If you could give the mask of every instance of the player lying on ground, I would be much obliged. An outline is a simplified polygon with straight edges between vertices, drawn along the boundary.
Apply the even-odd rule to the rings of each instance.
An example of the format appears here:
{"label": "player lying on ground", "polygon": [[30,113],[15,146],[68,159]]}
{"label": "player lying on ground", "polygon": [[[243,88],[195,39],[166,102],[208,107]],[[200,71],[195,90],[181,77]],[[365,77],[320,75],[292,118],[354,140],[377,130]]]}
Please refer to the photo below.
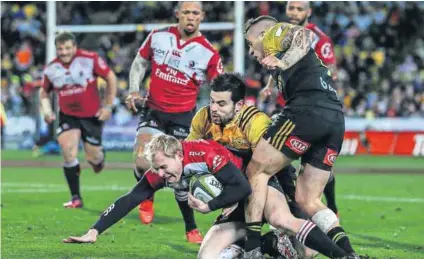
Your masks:
{"label": "player lying on ground", "polygon": [[[199,175],[208,173],[212,173],[221,183],[223,187],[221,194],[206,204],[199,205],[196,210],[205,213],[223,208],[230,207],[248,196],[251,191],[250,185],[240,169],[242,161],[216,142],[203,140],[195,141],[178,141],[175,137],[163,134],[153,137],[146,150],[146,156],[152,164],[152,169],[147,172],[131,191],[120,198],[107,208],[87,234],[81,237],[69,237],[63,241],[67,243],[79,242],[84,243],[91,243],[96,241],[97,236],[121,219],[126,215],[142,201],[150,197],[158,190],[167,186],[173,188],[187,188],[186,180],[195,174]],[[194,201],[200,201],[193,197]]]}
{"label": "player lying on ground", "polygon": [[[179,142],[176,138],[168,135],[156,135],[146,147],[146,160],[151,161],[153,169],[147,172],[137,185],[128,193],[109,206],[92,228],[82,237],[68,237],[62,241],[66,243],[92,243],[96,241],[98,236],[130,212],[140,202],[149,197],[156,191],[166,186],[179,189],[187,189],[187,180],[196,175],[212,173],[221,183],[223,187],[221,194],[206,204],[190,195],[190,204],[201,213],[206,213],[221,208],[225,208],[217,224],[224,223],[227,217],[231,219],[235,216],[238,218],[243,217],[243,204],[239,209],[233,205],[240,201],[242,205],[245,199],[250,193],[251,189],[244,175],[240,170],[242,166],[242,160],[217,143],[211,140],[200,140]],[[265,250],[273,254],[278,254],[275,241],[266,235],[263,240]],[[211,240],[203,246],[202,255],[209,248]],[[232,243],[231,242],[222,246],[222,250]],[[286,243],[280,242],[280,246],[287,245]],[[231,213],[236,209],[237,213]],[[214,258],[219,258],[215,254]]]}
{"label": "player lying on ground", "polygon": [[300,157],[304,170],[299,176],[297,181],[295,197],[300,206],[325,233],[342,249],[342,253],[332,254],[339,257],[348,255],[352,258],[357,258],[346,234],[340,224],[336,215],[322,203],[320,199],[325,185],[328,181],[333,165],[340,150],[344,133],[344,117],[341,104],[339,100],[329,71],[322,63],[314,52],[313,47],[316,43],[314,34],[303,27],[279,22],[274,18],[266,15],[247,21],[245,35],[249,45],[249,54],[257,59],[260,63],[273,72],[273,77],[276,81],[279,89],[287,101],[286,107],[275,119],[258,144],[247,169],[247,174],[253,190],[252,194],[249,198],[246,210],[246,220],[248,225],[245,258],[263,258],[260,253],[261,222],[268,192],[267,183],[271,177],[294,160]]}
{"label": "player lying on ground", "polygon": [[[127,106],[135,112],[137,111],[136,105],[137,101],[146,100],[146,105],[141,112],[140,120],[134,146],[135,162],[136,166],[134,173],[138,181],[150,167],[149,163],[143,158],[143,152],[144,146],[154,135],[163,133],[171,135],[179,139],[184,139],[188,136],[191,121],[195,112],[197,96],[201,86],[223,71],[223,68],[219,53],[213,47],[199,29],[200,24],[205,16],[201,2],[178,2],[175,14],[179,24],[152,31],[140,48],[131,66],[129,82],[130,88],[126,102]],[[175,196],[184,220],[187,240],[192,243],[201,243],[202,237],[196,226],[193,210],[187,205],[187,196],[176,191]],[[149,224],[154,220],[153,195],[140,204],[139,211],[140,220],[144,224]],[[149,65],[151,65],[151,78],[148,95],[144,98],[140,95],[139,88]]]}
{"label": "player lying on ground", "polygon": [[[211,138],[243,158],[245,164],[247,164],[253,151],[267,129],[271,121],[269,117],[252,106],[244,106],[245,85],[239,74],[225,73],[216,77],[211,84],[210,105],[199,110],[193,119],[189,139]],[[289,231],[296,234],[298,241],[328,256],[344,255],[344,252],[310,221],[306,221],[307,216],[299,210],[294,199],[295,185],[294,187],[295,176],[293,167],[288,167],[280,173],[284,191],[274,177],[268,184],[268,194],[264,214],[268,222],[272,225]],[[203,242],[199,254],[216,255],[227,245],[240,239],[245,236],[245,230],[243,206],[239,206],[230,218],[218,219],[214,226],[210,229]],[[293,212],[304,219],[295,218],[291,213],[286,200],[286,195]],[[308,255],[302,253],[302,257],[313,256],[313,252],[308,249]]]}
{"label": "player lying on ground", "polygon": [[[111,114],[113,101],[116,95],[116,76],[101,57],[96,53],[77,48],[75,37],[71,32],[61,32],[56,35],[55,42],[57,57],[47,65],[44,71],[43,86],[40,90],[40,99],[45,121],[52,124],[56,117],[51,107],[49,93],[55,90],[58,94],[60,111],[59,116],[59,126],[57,130],[57,139],[62,151],[64,162],[63,170],[72,196],[71,200],[62,205],[66,208],[83,208],[83,203],[80,192],[80,184],[79,180],[81,171],[77,156],[80,138],[83,142],[86,159],[95,173],[99,173],[104,167],[105,154],[102,145],[102,133],[103,123],[110,118]],[[107,84],[107,92],[104,105],[100,100],[97,87],[97,76],[104,78]]]}

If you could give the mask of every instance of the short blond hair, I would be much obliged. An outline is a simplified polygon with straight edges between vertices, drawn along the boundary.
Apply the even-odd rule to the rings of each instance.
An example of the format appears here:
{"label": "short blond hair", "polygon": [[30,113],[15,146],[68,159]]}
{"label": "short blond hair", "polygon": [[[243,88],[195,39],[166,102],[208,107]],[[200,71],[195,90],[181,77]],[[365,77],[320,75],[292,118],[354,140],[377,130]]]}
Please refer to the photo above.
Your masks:
{"label": "short blond hair", "polygon": [[151,165],[153,162],[155,156],[157,152],[163,152],[165,156],[172,158],[174,158],[178,151],[182,151],[182,145],[180,141],[176,138],[170,135],[162,134],[160,134],[153,137],[148,144],[146,144],[144,151],[144,156],[148,161]]}

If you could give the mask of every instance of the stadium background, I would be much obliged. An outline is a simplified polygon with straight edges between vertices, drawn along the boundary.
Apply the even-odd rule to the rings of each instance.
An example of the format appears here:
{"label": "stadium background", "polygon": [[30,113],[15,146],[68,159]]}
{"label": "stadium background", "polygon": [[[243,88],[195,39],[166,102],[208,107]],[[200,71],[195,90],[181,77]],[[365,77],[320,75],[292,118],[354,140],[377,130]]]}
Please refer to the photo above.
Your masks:
{"label": "stadium background", "polygon": [[[89,172],[84,174],[82,189],[89,201],[85,210],[71,213],[60,208],[60,204],[68,195],[63,177],[58,168],[62,167],[58,148],[39,112],[36,92],[41,83],[42,70],[47,61],[48,19],[46,2],[1,2],[1,102],[6,116],[2,116],[2,250],[2,258],[178,258],[194,258],[196,247],[182,243],[181,219],[175,205],[167,199],[173,195],[167,191],[158,195],[157,218],[153,227],[139,226],[135,212],[101,237],[102,241],[93,246],[78,248],[60,245],[60,239],[71,234],[82,234],[109,203],[130,188],[133,183],[131,172],[131,150],[135,133],[137,118],[126,109],[123,102],[127,93],[129,68],[137,50],[148,33],[139,26],[137,31],[109,33],[76,33],[80,47],[96,51],[105,58],[119,78],[119,90],[113,117],[105,126],[104,135],[106,149],[122,152],[108,152],[108,169],[97,177]],[[424,258],[422,215],[424,199],[422,188],[424,167],[424,42],[424,2],[323,2],[311,2],[313,10],[311,22],[315,23],[334,41],[338,72],[338,92],[343,101],[346,114],[347,130],[342,152],[345,156],[339,159],[336,167],[338,200],[343,222],[352,233],[354,244],[374,258]],[[58,25],[113,25],[175,22],[173,12],[176,2],[56,2],[56,20]],[[234,30],[202,31],[220,53],[227,71],[234,70]],[[249,101],[255,101],[260,88],[265,85],[267,74],[258,64],[246,55],[244,59],[244,75],[249,88]],[[235,2],[204,2],[205,22],[235,23]],[[244,2],[245,18],[268,14],[284,20],[285,2]],[[275,97],[256,104],[270,114],[275,106]],[[197,217],[204,234],[214,217]],[[199,96],[198,108],[208,102],[208,91],[206,85]],[[146,90],[149,80],[147,76],[143,83]],[[143,239],[147,246],[139,247]],[[100,82],[101,92],[105,83]],[[160,244],[151,244],[152,239]]]}

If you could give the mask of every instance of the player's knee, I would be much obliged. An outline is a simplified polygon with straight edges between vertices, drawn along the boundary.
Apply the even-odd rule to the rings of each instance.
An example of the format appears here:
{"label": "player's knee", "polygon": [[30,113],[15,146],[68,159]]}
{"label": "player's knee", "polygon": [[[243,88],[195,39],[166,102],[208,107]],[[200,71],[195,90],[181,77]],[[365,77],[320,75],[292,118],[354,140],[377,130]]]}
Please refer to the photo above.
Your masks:
{"label": "player's knee", "polygon": [[62,152],[64,160],[68,163],[74,161],[77,157],[77,147],[71,143],[69,144],[62,145]]}
{"label": "player's knee", "polygon": [[277,228],[286,230],[291,231],[293,230],[292,223],[292,222],[294,218],[290,213],[281,213],[283,212],[277,210],[276,212],[275,210],[269,214],[267,220],[269,224]]}
{"label": "player's knee", "polygon": [[99,150],[97,150],[89,152],[86,153],[86,159],[90,164],[94,165],[98,165],[103,163],[105,158],[103,150],[100,147]]}
{"label": "player's knee", "polygon": [[338,225],[339,225],[339,220],[334,212],[327,208],[321,210],[317,212],[312,216],[312,220],[322,231],[326,233],[333,228]]}

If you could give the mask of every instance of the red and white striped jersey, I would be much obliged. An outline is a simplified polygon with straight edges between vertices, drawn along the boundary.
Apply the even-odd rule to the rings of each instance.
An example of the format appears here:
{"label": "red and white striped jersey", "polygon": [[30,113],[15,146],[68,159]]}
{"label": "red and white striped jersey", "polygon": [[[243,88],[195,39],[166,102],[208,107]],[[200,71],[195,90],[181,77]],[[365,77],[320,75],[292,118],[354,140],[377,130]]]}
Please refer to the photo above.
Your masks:
{"label": "red and white striped jersey", "polygon": [[[184,157],[182,162],[183,164],[183,168],[182,177],[187,178],[195,175],[210,174],[215,174],[231,161],[237,168],[242,169],[242,159],[234,154],[223,146],[212,140],[205,140],[201,139],[197,140],[182,141],[182,145]],[[146,172],[145,176],[153,189],[157,190],[165,186],[164,180],[159,175],[149,171]]]}
{"label": "red and white striped jersey", "polygon": [[43,83],[43,87],[46,92],[53,90],[58,92],[59,106],[62,113],[69,115],[79,117],[93,117],[98,111],[100,107],[100,100],[97,87],[97,75],[105,79],[110,71],[110,69],[104,60],[96,53],[78,49],[70,64],[64,64],[57,58],[47,65],[44,71]]}
{"label": "red and white striped jersey", "polygon": [[141,57],[151,62],[152,69],[148,100],[148,107],[164,112],[175,113],[191,111],[195,106],[199,88],[205,81],[209,81],[219,74],[223,72],[223,65],[219,54],[203,35],[182,42],[177,26],[171,26],[160,30],[156,30],[152,31],[139,49],[139,53]]}

